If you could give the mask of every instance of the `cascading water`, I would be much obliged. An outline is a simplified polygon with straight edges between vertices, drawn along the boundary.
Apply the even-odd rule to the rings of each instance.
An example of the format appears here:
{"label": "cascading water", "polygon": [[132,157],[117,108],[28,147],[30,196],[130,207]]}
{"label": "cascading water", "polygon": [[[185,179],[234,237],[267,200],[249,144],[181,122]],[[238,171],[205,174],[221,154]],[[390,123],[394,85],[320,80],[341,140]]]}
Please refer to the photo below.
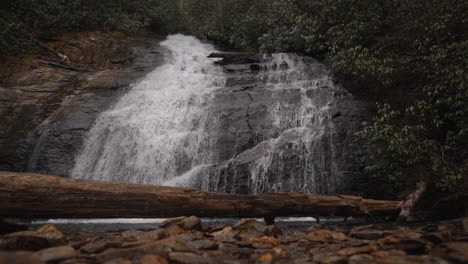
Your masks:
{"label": "cascading water", "polygon": [[[260,144],[267,144],[269,150],[263,153],[262,157],[256,160],[250,164],[250,192],[255,193],[282,191],[293,191],[334,193],[340,190],[342,182],[341,176],[336,169],[336,156],[334,156],[334,145],[331,139],[334,135],[333,130],[333,124],[330,119],[331,91],[322,89],[333,87],[333,83],[329,76],[317,63],[305,62],[303,57],[293,54],[275,54],[265,58],[267,62],[261,78],[267,88],[272,90],[275,103],[269,107],[269,117],[272,123],[272,129],[279,131],[280,136],[266,141]],[[285,95],[292,91],[300,98],[292,102],[288,101]]]}
{"label": "cascading water", "polygon": [[145,79],[138,83],[110,109],[101,114],[90,131],[83,148],[76,160],[76,164],[71,174],[73,178],[152,184],[161,184],[195,167],[212,162],[212,148],[215,137],[217,122],[216,118],[205,111],[214,90],[224,85],[225,78],[220,68],[214,65],[212,60],[206,57],[214,48],[210,45],[204,44],[194,38],[181,35],[175,35],[170,37],[160,45],[168,49],[167,63],[149,74]]}
{"label": "cascading water", "polygon": [[168,50],[167,64],[156,69],[143,80],[137,84],[112,107],[100,115],[88,136],[71,174],[73,178],[165,185],[179,185],[220,192],[257,193],[279,191],[298,191],[328,193],[340,192],[345,184],[337,162],[340,158],[335,147],[336,134],[330,110],[335,105],[336,95],[344,92],[333,84],[323,65],[310,58],[292,54],[279,54],[260,56],[256,62],[222,67],[206,56],[214,51],[214,47],[189,36],[175,35],[160,44]]}

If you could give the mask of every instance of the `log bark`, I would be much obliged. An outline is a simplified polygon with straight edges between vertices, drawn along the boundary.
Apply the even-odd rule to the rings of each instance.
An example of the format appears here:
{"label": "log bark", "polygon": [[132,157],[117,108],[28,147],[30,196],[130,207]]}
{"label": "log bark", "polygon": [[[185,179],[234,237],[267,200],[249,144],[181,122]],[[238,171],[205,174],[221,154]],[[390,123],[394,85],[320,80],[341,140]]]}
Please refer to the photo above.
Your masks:
{"label": "log bark", "polygon": [[300,193],[282,193],[251,195],[243,195],[205,192],[189,188],[155,186],[110,182],[99,182],[71,179],[45,175],[0,172],[0,216],[31,218],[161,218],[194,215],[200,217],[246,217],[313,216],[350,216],[361,215],[390,214],[399,213],[401,201],[389,201],[367,200],[359,197],[342,195],[324,195]]}
{"label": "log bark", "polygon": [[427,182],[423,181],[422,181],[417,184],[417,188],[415,192],[411,193],[403,203],[402,206],[400,214],[398,218],[398,222],[405,222],[409,216],[411,216],[412,212],[418,201],[427,188]]}

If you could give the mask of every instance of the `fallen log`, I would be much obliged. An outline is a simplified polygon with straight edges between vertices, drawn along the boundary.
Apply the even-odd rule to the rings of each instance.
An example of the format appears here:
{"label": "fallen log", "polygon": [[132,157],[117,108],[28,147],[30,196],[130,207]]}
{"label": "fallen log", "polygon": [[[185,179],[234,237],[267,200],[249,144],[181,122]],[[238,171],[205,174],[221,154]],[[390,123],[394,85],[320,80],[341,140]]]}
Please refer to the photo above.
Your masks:
{"label": "fallen log", "polygon": [[388,214],[399,213],[401,201],[390,201],[368,200],[360,197],[341,195],[324,195],[300,193],[282,193],[251,195],[244,195],[206,192],[184,187],[168,187],[109,182],[100,182],[71,179],[45,175],[4,172],[0,172],[0,216],[31,218],[160,218],[195,215],[201,217],[264,217],[297,216],[346,216]]}

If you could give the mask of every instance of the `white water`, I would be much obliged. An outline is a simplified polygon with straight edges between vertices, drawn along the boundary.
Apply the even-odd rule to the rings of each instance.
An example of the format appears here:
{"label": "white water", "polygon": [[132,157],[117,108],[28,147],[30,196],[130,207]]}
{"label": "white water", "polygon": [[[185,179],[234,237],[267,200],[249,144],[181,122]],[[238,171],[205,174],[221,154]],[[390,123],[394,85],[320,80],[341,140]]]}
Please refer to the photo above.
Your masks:
{"label": "white water", "polygon": [[211,150],[217,129],[217,118],[204,111],[212,98],[212,91],[225,85],[225,78],[220,68],[214,65],[212,59],[208,59],[207,55],[215,50],[211,45],[204,44],[195,38],[181,35],[172,35],[160,45],[168,49],[167,63],[153,71],[142,81],[138,83],[111,108],[100,115],[89,133],[71,174],[73,178],[152,184],[163,184],[199,165],[211,163],[213,158]]}
{"label": "white water", "polygon": [[215,153],[220,153],[216,146],[220,129],[218,113],[210,112],[210,105],[214,100],[217,90],[225,86],[227,75],[206,56],[216,49],[212,46],[201,42],[193,37],[175,35],[160,44],[168,50],[167,63],[155,70],[138,83],[112,107],[100,115],[89,133],[71,174],[73,178],[139,183],[172,186],[191,186],[206,190],[222,192],[239,191],[230,187],[248,184],[248,193],[259,193],[277,191],[296,191],[330,193],[338,192],[342,185],[342,177],[336,168],[337,155],[333,142],[334,129],[329,112],[333,84],[321,65],[316,62],[306,61],[301,56],[285,54],[266,56],[256,80],[260,85],[258,92],[263,92],[262,96],[269,97],[273,103],[266,105],[268,114],[265,118],[271,122],[271,131],[277,131],[277,136],[260,135],[264,141],[234,157],[234,164],[245,157],[258,156],[249,166],[248,179],[222,172],[226,168],[220,165]]}
{"label": "white water", "polygon": [[[251,181],[249,188],[252,193],[276,192],[281,191],[294,191],[326,193],[336,193],[342,186],[342,178],[336,168],[336,161],[335,148],[332,139],[334,132],[333,124],[330,119],[329,107],[332,100],[330,89],[321,89],[325,87],[334,87],[333,83],[328,74],[321,67],[313,68],[320,64],[305,62],[301,56],[290,54],[274,54],[267,65],[262,77],[265,86],[273,91],[276,103],[269,108],[270,118],[272,122],[272,127],[282,132],[280,136],[266,142],[271,150],[250,165]],[[300,100],[292,102],[287,101],[282,98],[289,98],[283,95],[297,90],[300,95]],[[296,163],[293,168],[289,167],[292,159]],[[307,93],[313,92],[315,101]]]}

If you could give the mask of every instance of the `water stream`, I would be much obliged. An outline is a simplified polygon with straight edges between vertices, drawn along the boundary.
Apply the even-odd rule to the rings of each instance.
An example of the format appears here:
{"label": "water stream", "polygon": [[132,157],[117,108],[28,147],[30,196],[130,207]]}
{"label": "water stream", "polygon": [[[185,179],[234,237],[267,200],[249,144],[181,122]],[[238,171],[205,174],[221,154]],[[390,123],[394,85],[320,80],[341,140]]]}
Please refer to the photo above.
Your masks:
{"label": "water stream", "polygon": [[[231,74],[206,56],[216,49],[190,36],[172,35],[160,45],[167,49],[166,63],[149,74],[109,109],[100,115],[89,133],[71,174],[73,178],[177,186],[190,186],[211,191],[228,192],[239,192],[258,193],[276,191],[297,191],[331,193],[341,191],[343,180],[335,162],[339,159],[332,139],[335,133],[333,124],[330,120],[330,107],[335,89],[324,67],[315,61],[294,54],[283,54],[265,55],[259,65],[260,70]],[[243,148],[239,142],[221,147],[220,142],[228,141],[226,131],[236,130],[236,137],[243,133],[251,133],[250,148]],[[250,86],[241,86],[239,91],[226,90],[228,78],[246,78],[255,84],[255,91],[249,92]],[[246,111],[247,127],[233,127],[235,122],[226,122],[226,118],[237,115],[229,111]],[[234,92],[250,97],[249,103],[235,99]],[[232,153],[232,158],[223,160],[219,157],[221,152]],[[247,174],[238,170],[247,163]],[[233,97],[223,100],[217,100],[228,93]],[[262,132],[256,131],[256,126],[261,126]],[[218,101],[224,102],[217,108]]]}

